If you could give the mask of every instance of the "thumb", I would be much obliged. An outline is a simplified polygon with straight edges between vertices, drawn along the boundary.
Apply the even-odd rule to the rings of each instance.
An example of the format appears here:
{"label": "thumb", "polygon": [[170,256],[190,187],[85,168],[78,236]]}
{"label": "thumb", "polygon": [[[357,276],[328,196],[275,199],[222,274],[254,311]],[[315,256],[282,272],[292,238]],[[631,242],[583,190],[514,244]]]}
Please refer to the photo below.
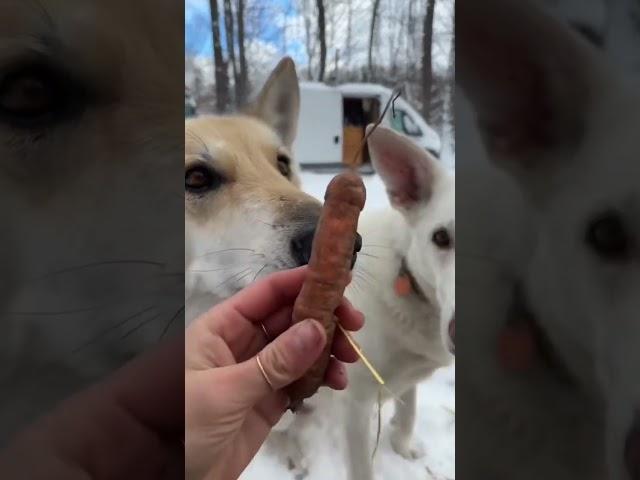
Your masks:
{"label": "thumb", "polygon": [[264,398],[275,390],[279,390],[301,378],[317,360],[324,348],[327,340],[324,328],[315,320],[305,320],[294,325],[270,343],[258,354],[260,362],[264,370],[264,375],[255,356],[250,359],[236,366],[238,378],[238,398],[244,400],[248,405],[252,405]]}

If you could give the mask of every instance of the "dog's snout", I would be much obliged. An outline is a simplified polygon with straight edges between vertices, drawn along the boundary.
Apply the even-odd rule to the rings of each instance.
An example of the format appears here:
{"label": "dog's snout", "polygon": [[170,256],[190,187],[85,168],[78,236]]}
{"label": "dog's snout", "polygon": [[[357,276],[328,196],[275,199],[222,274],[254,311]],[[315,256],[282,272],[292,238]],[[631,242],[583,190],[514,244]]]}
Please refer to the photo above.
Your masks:
{"label": "dog's snout", "polygon": [[354,245],[354,249],[351,263],[350,267],[353,271],[357,258],[357,254],[361,251],[362,247],[362,238],[360,234],[356,233],[356,237]]}
{"label": "dog's snout", "polygon": [[[299,266],[308,265],[311,255],[313,240],[315,233],[315,228],[306,230],[295,236],[291,242],[291,249],[293,257],[297,265]],[[351,262],[351,268],[352,270],[357,259],[357,255],[360,251],[362,247],[362,237],[358,234],[356,234],[353,255]]]}
{"label": "dog's snout", "polygon": [[291,249],[293,257],[297,265],[299,266],[308,265],[311,255],[313,240],[315,233],[315,228],[311,228],[303,231],[292,239],[291,244]]}
{"label": "dog's snout", "polygon": [[640,480],[640,413],[637,413],[634,421],[626,437],[624,451],[624,462],[630,478],[633,480]]}

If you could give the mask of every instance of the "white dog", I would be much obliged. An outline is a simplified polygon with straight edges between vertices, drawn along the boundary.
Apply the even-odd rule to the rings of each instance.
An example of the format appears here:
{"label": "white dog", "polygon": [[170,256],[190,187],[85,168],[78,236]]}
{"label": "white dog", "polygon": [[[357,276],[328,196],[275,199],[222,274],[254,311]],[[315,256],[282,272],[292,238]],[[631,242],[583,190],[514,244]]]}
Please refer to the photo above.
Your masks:
{"label": "white dog", "polygon": [[[463,425],[458,473],[470,478],[519,479],[636,479],[640,478],[638,415],[640,404],[640,386],[634,366],[639,365],[640,323],[638,319],[640,276],[638,251],[640,184],[638,125],[640,121],[640,97],[632,87],[616,76],[593,47],[563,25],[520,2],[494,1],[460,3],[457,17],[458,79],[474,110],[478,129],[490,161],[509,172],[515,183],[496,172],[478,175],[476,170],[459,172],[465,194],[459,204],[464,220],[458,244],[460,291],[458,347],[468,368],[460,371],[457,379],[458,425]],[[530,224],[523,223],[525,217],[534,217]]]}
{"label": "white dog", "polygon": [[[455,178],[440,163],[408,139],[388,129],[380,127],[370,135],[369,144],[374,168],[385,183],[393,209],[363,214],[359,227],[363,240],[363,249],[354,271],[354,280],[347,290],[347,296],[366,316],[366,325],[356,336],[357,341],[384,379],[389,390],[400,397],[397,401],[391,443],[394,450],[403,457],[410,459],[421,456],[423,451],[420,441],[412,438],[416,412],[416,384],[431,375],[435,370],[452,362],[452,337],[455,303]],[[359,363],[349,368],[350,383],[346,392],[347,412],[344,425],[349,450],[350,480],[368,480],[373,478],[371,462],[370,419],[377,402],[379,386],[365,366]]]}
{"label": "white dog", "polygon": [[[385,184],[392,207],[382,211],[365,211],[358,226],[363,238],[363,247],[355,266],[353,281],[347,289],[346,296],[366,317],[365,326],[354,338],[385,381],[384,401],[392,393],[396,398],[391,439],[392,448],[400,455],[408,459],[419,458],[424,452],[421,441],[412,437],[416,413],[416,384],[430,376],[435,370],[452,362],[455,297],[455,178],[440,163],[405,137],[387,128],[379,127],[370,135],[369,144],[373,166]],[[371,456],[374,447],[370,430],[371,418],[377,404],[380,387],[368,369],[360,362],[349,367],[349,386],[343,393],[322,395],[308,401],[314,413],[302,413],[278,426],[279,431],[270,441],[269,450],[291,460],[303,472],[307,467],[309,435],[308,426],[327,415],[335,416],[337,412],[343,413],[344,440],[347,446],[349,475],[350,480],[373,480]]]}

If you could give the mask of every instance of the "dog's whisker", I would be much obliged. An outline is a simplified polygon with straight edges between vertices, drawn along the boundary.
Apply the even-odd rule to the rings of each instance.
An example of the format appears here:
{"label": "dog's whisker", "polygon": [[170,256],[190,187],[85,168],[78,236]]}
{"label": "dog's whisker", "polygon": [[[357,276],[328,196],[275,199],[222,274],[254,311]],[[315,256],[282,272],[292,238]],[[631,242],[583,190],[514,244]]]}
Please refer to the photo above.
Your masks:
{"label": "dog's whisker", "polygon": [[122,265],[142,265],[156,267],[164,267],[165,263],[151,260],[125,259],[119,260],[108,260],[93,262],[86,264],[65,268],[47,273],[45,276],[53,276],[77,271],[90,268],[94,268],[103,266]]}
{"label": "dog's whisker", "polygon": [[144,326],[150,323],[160,317],[160,313],[158,313],[148,319],[144,320],[140,323],[128,331],[123,334],[120,338],[120,339],[124,339],[126,338],[137,331]]}
{"label": "dog's whisker", "polygon": [[193,258],[201,258],[209,256],[217,255],[225,253],[250,253],[256,256],[265,256],[262,254],[258,253],[254,250],[249,248],[228,248],[230,249],[216,250],[208,251],[201,255],[197,256]]}
{"label": "dog's whisker", "polygon": [[358,272],[354,272],[352,284],[357,287],[373,287],[373,285],[372,280],[371,282],[372,277],[367,278],[369,277],[366,276],[364,271],[356,271]]}
{"label": "dog's whisker", "polygon": [[262,268],[258,270],[258,271],[253,278],[251,283],[255,282],[258,277],[262,271],[268,267],[268,264],[265,264]]}
{"label": "dog's whisker", "polygon": [[84,343],[72,351],[73,354],[77,353],[96,342],[111,332],[124,325],[130,321],[150,311],[156,307],[152,305],[141,310],[133,314],[128,316],[122,320],[116,323],[101,331]]}
{"label": "dog's whisker", "polygon": [[248,274],[250,274],[251,270],[250,268],[247,268],[227,278],[226,280],[219,284],[214,287],[214,290],[227,284],[232,281],[241,279],[237,277],[239,277]]}
{"label": "dog's whisker", "polygon": [[98,306],[94,307],[89,307],[69,310],[51,311],[6,311],[1,313],[6,315],[25,316],[56,316],[71,315],[101,310],[105,306]]}
{"label": "dog's whisker", "polygon": [[267,226],[274,228],[285,228],[289,226],[290,225],[284,224],[274,224],[258,219],[256,219],[256,221]]}
{"label": "dog's whisker", "polygon": [[295,222],[284,224],[285,223],[279,224],[274,224],[258,219],[256,221],[270,227],[286,231],[294,230],[299,227],[309,225],[305,222]]}
{"label": "dog's whisker", "polygon": [[366,253],[362,251],[361,250],[358,254],[358,256],[362,255],[363,256],[371,258],[378,260],[385,259],[390,259],[390,257],[382,257],[375,255]]}
{"label": "dog's whisker", "polygon": [[355,271],[354,273],[357,274],[361,274],[363,277],[368,278],[373,281],[377,280],[376,279],[375,276],[364,267],[363,266],[359,266]]}
{"label": "dog's whisker", "polygon": [[188,269],[184,271],[187,273],[207,273],[224,271],[233,270],[237,268],[236,266],[232,266],[230,267],[211,269]]}
{"label": "dog's whisker", "polygon": [[249,270],[243,275],[236,279],[238,282],[246,278],[250,275],[251,275],[252,271],[253,270]]}
{"label": "dog's whisker", "polygon": [[201,144],[203,148],[203,152],[210,153],[209,149],[205,141],[199,135],[194,132],[190,130],[187,130],[186,134]]}
{"label": "dog's whisker", "polygon": [[158,339],[159,340],[161,340],[168,331],[175,320],[179,317],[181,313],[185,311],[185,305],[182,305],[175,313],[170,319],[163,329]]}
{"label": "dog's whisker", "polygon": [[392,247],[387,246],[383,245],[371,244],[363,244],[362,247],[365,248],[373,247],[374,248],[380,248],[384,249],[393,250]]}

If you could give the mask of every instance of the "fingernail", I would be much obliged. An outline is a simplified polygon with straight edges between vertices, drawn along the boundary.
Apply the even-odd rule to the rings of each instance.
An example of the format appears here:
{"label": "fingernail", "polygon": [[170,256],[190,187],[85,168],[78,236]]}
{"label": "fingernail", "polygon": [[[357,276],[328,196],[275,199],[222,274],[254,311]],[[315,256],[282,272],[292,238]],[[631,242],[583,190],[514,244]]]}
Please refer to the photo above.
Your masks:
{"label": "fingernail", "polygon": [[301,352],[311,349],[321,341],[321,334],[317,322],[307,319],[294,326],[295,340],[295,347]]}

